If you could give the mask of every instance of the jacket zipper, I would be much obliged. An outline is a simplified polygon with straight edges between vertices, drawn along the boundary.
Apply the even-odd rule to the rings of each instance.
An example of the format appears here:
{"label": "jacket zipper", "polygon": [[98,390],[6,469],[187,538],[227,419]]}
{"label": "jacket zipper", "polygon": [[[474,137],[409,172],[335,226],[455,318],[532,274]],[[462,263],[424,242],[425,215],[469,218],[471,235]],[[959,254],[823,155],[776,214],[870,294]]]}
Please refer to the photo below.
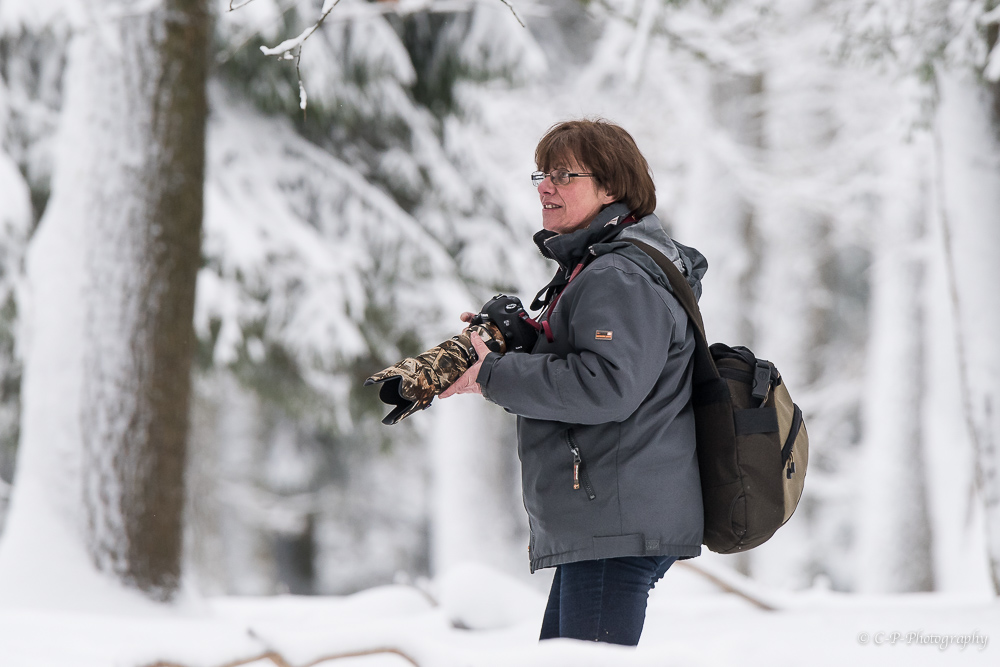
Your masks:
{"label": "jacket zipper", "polygon": [[578,491],[581,487],[581,483],[590,500],[594,500],[596,496],[594,492],[585,466],[579,449],[574,440],[572,428],[566,431],[566,438],[567,444],[573,456],[573,489]]}

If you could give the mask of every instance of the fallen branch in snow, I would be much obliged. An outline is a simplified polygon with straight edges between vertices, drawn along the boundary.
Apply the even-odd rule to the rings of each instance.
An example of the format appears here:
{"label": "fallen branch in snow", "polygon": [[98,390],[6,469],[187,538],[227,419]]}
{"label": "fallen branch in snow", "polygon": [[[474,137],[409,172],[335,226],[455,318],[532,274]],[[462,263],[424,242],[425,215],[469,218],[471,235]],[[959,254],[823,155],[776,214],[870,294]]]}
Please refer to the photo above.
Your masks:
{"label": "fallen branch in snow", "polygon": [[321,663],[339,659],[386,653],[397,655],[416,667],[420,665],[411,657],[399,649],[387,648],[356,652],[332,655],[319,658],[303,666],[304,667],[313,667]]}
{"label": "fallen branch in snow", "polygon": [[[417,661],[401,650],[393,648],[378,648],[374,649],[323,656],[301,666],[302,667],[314,667],[323,663],[343,659],[380,654],[394,654],[399,656],[416,667],[420,667]],[[275,651],[269,651],[250,658],[242,659],[220,665],[219,667],[238,667],[267,659],[278,667],[294,667],[281,654]],[[188,667],[182,664],[161,661],[145,667]]]}
{"label": "fallen branch in snow", "polygon": [[765,611],[777,611],[777,607],[765,601],[755,594],[749,591],[746,583],[751,580],[734,572],[724,574],[711,572],[703,567],[687,561],[679,561],[676,565],[686,568],[705,578],[724,591],[738,596]]}

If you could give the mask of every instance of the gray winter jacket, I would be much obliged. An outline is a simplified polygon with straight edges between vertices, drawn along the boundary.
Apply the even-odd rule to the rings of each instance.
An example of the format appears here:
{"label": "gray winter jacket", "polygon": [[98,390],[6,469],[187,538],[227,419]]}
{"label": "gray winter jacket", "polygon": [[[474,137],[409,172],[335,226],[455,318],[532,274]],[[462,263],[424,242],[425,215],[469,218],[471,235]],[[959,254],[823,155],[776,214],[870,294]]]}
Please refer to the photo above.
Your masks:
{"label": "gray winter jacket", "polygon": [[625,228],[612,242],[592,243],[609,221],[629,213],[623,203],[607,206],[587,228],[565,235],[542,234],[541,250],[569,274],[589,251],[597,255],[564,289],[548,319],[554,341],[541,336],[530,354],[487,355],[477,379],[486,398],[517,415],[518,450],[522,469],[523,496],[531,531],[529,553],[532,570],[576,561],[627,556],[698,556],[702,542],[703,514],[692,410],[690,404],[694,334],[684,310],[670,293],[665,275],[646,254],[619,239],[632,237],[657,247],[685,272],[697,295],[707,266],[701,254],[672,242],[653,214]]}

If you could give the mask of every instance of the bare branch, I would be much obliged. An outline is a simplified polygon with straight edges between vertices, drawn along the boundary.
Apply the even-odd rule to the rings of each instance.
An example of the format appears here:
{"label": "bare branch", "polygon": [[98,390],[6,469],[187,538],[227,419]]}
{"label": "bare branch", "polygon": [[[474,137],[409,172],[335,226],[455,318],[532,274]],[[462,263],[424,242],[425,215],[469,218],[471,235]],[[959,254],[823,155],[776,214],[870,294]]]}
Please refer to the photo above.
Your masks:
{"label": "bare branch", "polygon": [[[400,649],[386,647],[357,651],[326,655],[305,664],[301,667],[314,667],[322,663],[338,660],[381,654],[394,654],[405,660],[415,667],[420,667],[418,662],[412,657]],[[286,660],[280,653],[272,650],[250,658],[240,659],[220,665],[219,667],[239,667],[267,659],[277,667],[292,667],[291,663]],[[188,667],[179,663],[161,661],[150,665],[146,667]]]}
{"label": "bare branch", "polygon": [[500,0],[503,4],[507,6],[511,12],[522,28],[526,27],[524,23],[520,18],[512,5],[506,0]]}
{"label": "bare branch", "polygon": [[380,654],[394,654],[399,656],[411,664],[415,667],[419,667],[419,663],[413,658],[401,650],[393,648],[381,648],[369,650],[347,653],[335,654],[321,657],[301,667],[313,667],[324,662],[362,656]]}
{"label": "bare branch", "polygon": [[749,587],[742,584],[739,576],[735,573],[723,575],[719,573],[713,573],[703,567],[686,560],[679,561],[676,565],[693,571],[709,581],[725,592],[735,594],[759,608],[765,611],[777,611],[776,607],[748,590]]}
{"label": "bare branch", "polygon": [[[404,15],[421,12],[442,13],[466,11],[483,0],[415,0],[411,2],[400,2],[392,1],[354,5],[338,13],[342,20],[388,14]],[[295,59],[299,90],[300,108],[305,112],[308,98],[301,74],[300,64],[302,47],[305,41],[317,31],[341,0],[325,0],[319,19],[295,37],[286,40],[273,47],[261,46],[260,50],[266,56],[274,56],[280,59]],[[500,0],[511,12],[522,28],[526,27],[509,0]],[[245,0],[239,5],[233,5],[238,0],[230,0],[230,11],[247,5],[254,0]],[[231,57],[232,53],[228,53],[224,59]],[[293,57],[292,52],[298,50]]]}
{"label": "bare branch", "polygon": [[228,9],[227,11],[231,12],[239,9],[249,4],[255,0],[243,0],[236,5],[236,0],[230,0]]}
{"label": "bare branch", "polygon": [[[402,16],[421,12],[436,13],[446,13],[467,11],[476,4],[485,4],[480,0],[418,0],[410,2],[400,2],[390,1],[349,6],[341,9],[338,13],[338,20],[349,20],[380,15],[394,14]],[[324,5],[323,12],[317,22],[303,31],[300,35],[286,40],[274,47],[260,47],[264,55],[279,56],[301,46],[325,21],[340,0],[328,0]],[[525,27],[524,23],[508,0],[500,0],[510,11],[521,26]]]}

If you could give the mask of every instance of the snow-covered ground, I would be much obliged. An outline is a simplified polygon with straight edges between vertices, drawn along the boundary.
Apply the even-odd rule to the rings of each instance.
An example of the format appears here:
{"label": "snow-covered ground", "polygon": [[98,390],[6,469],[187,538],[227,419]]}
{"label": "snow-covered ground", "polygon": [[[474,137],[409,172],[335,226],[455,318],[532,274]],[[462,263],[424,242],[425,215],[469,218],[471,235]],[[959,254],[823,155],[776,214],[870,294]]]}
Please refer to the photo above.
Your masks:
{"label": "snow-covered ground", "polygon": [[0,608],[0,663],[6,667],[141,667],[151,666],[218,667],[245,662],[253,667],[323,665],[342,667],[404,667],[555,666],[784,665],[882,666],[887,665],[997,665],[1000,657],[1000,604],[990,596],[927,594],[868,596],[835,593],[820,589],[791,594],[768,590],[732,575],[727,578],[778,610],[766,611],[737,595],[723,592],[690,567],[675,566],[651,595],[645,630],[637,650],[568,640],[537,643],[537,633],[545,600],[539,592],[483,566],[468,564],[453,568],[447,576],[419,587],[404,585],[377,587],[348,597],[219,598],[185,604],[183,610],[159,611],[137,604],[118,614]]}

